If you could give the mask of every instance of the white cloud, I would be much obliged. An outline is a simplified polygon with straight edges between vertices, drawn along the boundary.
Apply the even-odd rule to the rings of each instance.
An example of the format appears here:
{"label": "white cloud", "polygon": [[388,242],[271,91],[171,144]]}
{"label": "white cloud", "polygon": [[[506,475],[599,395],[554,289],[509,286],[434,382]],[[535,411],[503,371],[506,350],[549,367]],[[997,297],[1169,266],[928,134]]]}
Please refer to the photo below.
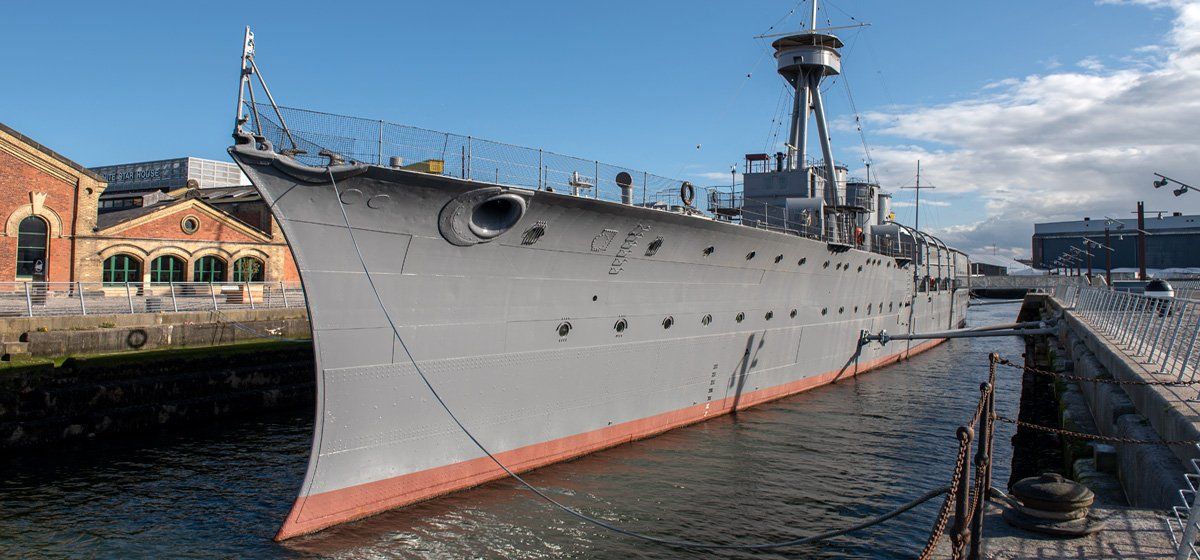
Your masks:
{"label": "white cloud", "polygon": [[901,141],[872,150],[879,169],[907,169],[920,159],[924,175],[944,193],[973,193],[985,202],[972,224],[943,229],[944,238],[971,252],[997,244],[1005,254],[1028,256],[1033,222],[1078,219],[1083,216],[1128,215],[1137,200],[1147,200],[1149,209],[1200,212],[1200,192],[1177,198],[1149,187],[1155,171],[1184,179],[1199,179],[1195,163],[1200,156],[1200,139],[1194,124],[1200,122],[1200,84],[1200,0],[1111,0],[1100,3],[1129,3],[1174,11],[1174,24],[1164,43],[1146,51],[1158,55],[1148,63],[1107,67],[1091,56],[1080,62],[1081,68],[995,81],[971,99],[938,105],[866,114],[877,130]]}

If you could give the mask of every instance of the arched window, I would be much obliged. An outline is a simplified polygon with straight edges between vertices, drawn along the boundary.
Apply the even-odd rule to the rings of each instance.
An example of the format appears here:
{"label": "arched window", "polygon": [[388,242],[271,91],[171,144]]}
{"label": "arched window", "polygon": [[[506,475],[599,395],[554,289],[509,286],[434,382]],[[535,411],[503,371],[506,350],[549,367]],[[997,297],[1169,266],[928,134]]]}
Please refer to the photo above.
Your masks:
{"label": "arched window", "polygon": [[253,257],[243,257],[235,261],[233,268],[233,282],[260,282],[264,280],[264,272],[265,268],[262,261]]}
{"label": "arched window", "polygon": [[[16,268],[17,278],[31,279],[35,273],[44,275],[48,273],[47,253],[48,225],[46,221],[36,216],[28,216],[19,223],[16,262]],[[41,265],[41,270],[37,270],[39,261]]]}
{"label": "arched window", "polygon": [[213,256],[204,256],[194,262],[193,269],[193,282],[225,282],[225,276],[226,262],[219,257]]}
{"label": "arched window", "polygon": [[185,262],[181,259],[177,257],[169,255],[166,255],[155,258],[151,263],[150,278],[151,283],[163,284],[175,282],[183,282],[185,279]]}
{"label": "arched window", "polygon": [[105,285],[118,285],[127,283],[140,283],[142,279],[141,274],[141,261],[131,255],[123,254],[117,254],[106,259],[103,263],[103,269],[102,280]]}

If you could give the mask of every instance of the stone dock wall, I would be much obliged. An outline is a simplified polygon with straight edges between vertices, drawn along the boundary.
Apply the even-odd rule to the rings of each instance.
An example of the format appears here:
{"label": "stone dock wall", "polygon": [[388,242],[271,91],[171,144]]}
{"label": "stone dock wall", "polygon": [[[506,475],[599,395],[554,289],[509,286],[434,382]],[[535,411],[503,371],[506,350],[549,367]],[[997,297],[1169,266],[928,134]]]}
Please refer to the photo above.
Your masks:
{"label": "stone dock wall", "polygon": [[[1173,387],[1062,380],[1025,372],[1025,386],[1050,384],[1055,396],[1051,417],[1057,417],[1056,427],[1072,431],[1137,440],[1200,440],[1197,424],[1197,387]],[[1178,491],[1184,484],[1184,467],[1187,461],[1200,455],[1193,445],[1168,446],[1161,444],[1097,443],[1066,437],[1056,438],[1064,461],[1063,472],[1101,492],[1119,493],[1130,506],[1162,510],[1178,504]],[[1058,335],[1033,338],[1027,341],[1026,363],[1031,367],[1084,378],[1136,381],[1165,381],[1165,376],[1155,374],[1101,334],[1096,332],[1053,298],[1045,296],[1029,296],[1022,310],[1022,320],[1060,316]],[[1031,430],[1023,429],[1018,432],[1019,439]]]}

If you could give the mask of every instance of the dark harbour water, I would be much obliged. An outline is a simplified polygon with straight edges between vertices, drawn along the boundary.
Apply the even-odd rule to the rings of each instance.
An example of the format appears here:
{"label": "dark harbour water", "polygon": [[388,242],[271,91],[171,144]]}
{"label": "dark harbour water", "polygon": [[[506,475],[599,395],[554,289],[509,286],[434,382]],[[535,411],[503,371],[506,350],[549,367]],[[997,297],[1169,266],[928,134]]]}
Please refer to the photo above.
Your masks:
{"label": "dark harbour water", "polygon": [[[298,413],[199,429],[181,434],[0,458],[0,558],[58,557],[113,558],[165,557],[340,558],[913,558],[924,543],[935,513],[936,500],[882,526],[823,544],[770,552],[692,552],[649,545],[584,524],[549,507],[507,479],[279,545],[270,540],[295,495],[306,463],[311,427],[310,415]],[[955,446],[954,429],[971,415],[991,350],[1016,359],[1023,345],[1015,338],[955,339],[904,363],[746,411],[536,471],[526,477],[563,501],[592,515],[640,531],[686,539],[721,542],[775,540],[805,536],[875,515],[949,481]],[[1014,418],[1021,382],[1013,370],[1001,368],[997,401],[998,412]],[[1013,320],[1017,305],[974,307],[970,321],[976,325]],[[1008,480],[1011,426],[999,426],[994,480]]]}

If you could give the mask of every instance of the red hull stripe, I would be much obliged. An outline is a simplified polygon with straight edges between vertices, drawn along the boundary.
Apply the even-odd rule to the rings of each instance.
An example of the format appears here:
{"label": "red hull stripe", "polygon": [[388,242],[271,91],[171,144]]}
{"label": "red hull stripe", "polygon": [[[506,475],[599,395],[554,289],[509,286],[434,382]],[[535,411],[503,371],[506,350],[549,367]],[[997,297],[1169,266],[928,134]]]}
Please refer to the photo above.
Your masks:
{"label": "red hull stripe", "polygon": [[[902,352],[859,364],[843,371],[837,370],[786,384],[685,408],[496,454],[496,458],[515,472],[523,472],[657,434],[731,412],[735,405],[738,410],[798,393],[895,362],[933,347],[943,340],[927,341]],[[507,475],[486,456],[471,460],[323,493],[298,498],[275,539],[282,540],[318,531],[322,529],[502,478]]]}

